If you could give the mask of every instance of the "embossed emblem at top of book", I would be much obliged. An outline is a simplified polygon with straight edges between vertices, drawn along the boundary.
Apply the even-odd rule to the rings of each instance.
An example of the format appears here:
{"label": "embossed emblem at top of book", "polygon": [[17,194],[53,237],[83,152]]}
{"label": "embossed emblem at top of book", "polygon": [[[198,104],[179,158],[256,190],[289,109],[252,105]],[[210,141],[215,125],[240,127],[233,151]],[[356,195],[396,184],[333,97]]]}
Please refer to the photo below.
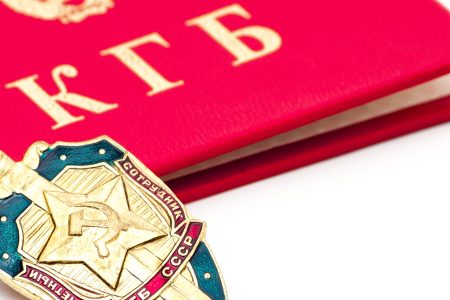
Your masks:
{"label": "embossed emblem at top of book", "polygon": [[58,20],[65,24],[70,23],[77,23],[82,21],[91,16],[104,14],[114,6],[114,0],[83,0],[79,1],[67,0],[0,0],[3,3],[8,7],[17,13],[43,20]]}
{"label": "embossed emblem at top of book", "polygon": [[0,152],[0,279],[27,297],[38,300],[226,300],[226,294],[220,272],[205,241],[206,224],[192,218],[175,194],[157,177],[129,152],[106,136],[93,141],[75,144],[58,143],[52,146],[42,142],[35,143],[26,154],[22,162],[15,162],[5,154]]}

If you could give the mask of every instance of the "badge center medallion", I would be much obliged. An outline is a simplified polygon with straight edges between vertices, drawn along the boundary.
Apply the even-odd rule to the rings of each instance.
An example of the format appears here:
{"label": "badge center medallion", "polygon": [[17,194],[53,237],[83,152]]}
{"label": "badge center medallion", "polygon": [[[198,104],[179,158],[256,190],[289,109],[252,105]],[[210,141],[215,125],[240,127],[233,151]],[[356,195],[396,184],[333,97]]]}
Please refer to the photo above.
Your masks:
{"label": "badge center medallion", "polygon": [[118,281],[125,262],[128,250],[166,235],[163,231],[137,214],[130,211],[123,184],[120,178],[116,177],[110,181],[96,188],[87,195],[62,192],[44,192],[47,203],[55,225],[54,231],[39,258],[39,262],[48,264],[57,263],[63,264],[82,263],[113,289],[117,288]]}

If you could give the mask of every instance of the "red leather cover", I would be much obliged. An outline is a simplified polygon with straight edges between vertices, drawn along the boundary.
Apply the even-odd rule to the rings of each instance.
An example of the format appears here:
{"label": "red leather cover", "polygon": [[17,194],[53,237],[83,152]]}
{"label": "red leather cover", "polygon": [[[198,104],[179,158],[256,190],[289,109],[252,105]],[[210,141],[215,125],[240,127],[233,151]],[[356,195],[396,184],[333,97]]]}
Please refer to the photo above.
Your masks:
{"label": "red leather cover", "polygon": [[311,164],[343,154],[425,128],[450,120],[450,97],[414,107],[328,133],[302,141],[266,151],[207,170],[176,179],[168,182],[171,187],[180,198],[187,202],[215,194],[221,192],[296,168],[302,167]]}
{"label": "red leather cover", "polygon": [[[130,150],[160,176],[380,97],[450,72],[450,15],[438,2],[426,0],[408,1],[297,1],[289,0],[271,1],[241,0],[237,3],[219,0],[201,1],[117,1],[103,12],[90,13],[82,6],[86,1],[71,1],[73,15],[64,16],[57,10],[51,10],[51,1],[30,0],[29,3],[49,3],[49,7],[30,9],[20,6],[21,0],[3,0],[0,9],[2,44],[0,59],[1,138],[0,149],[19,160],[27,147],[36,140],[57,141],[80,141],[107,134]],[[271,29],[281,37],[281,46],[271,53],[234,67],[235,57],[201,28],[187,25],[187,21],[218,10],[238,6],[245,11],[244,15],[228,15],[219,20],[230,32],[256,25]],[[165,45],[150,43],[134,48],[135,52],[169,81],[178,83],[177,87],[149,96],[150,86],[114,56],[105,54],[105,50],[155,32],[165,40]],[[54,129],[55,121],[39,105],[18,88],[17,82],[26,79],[37,84],[50,96],[59,95],[55,101],[58,107],[73,116],[84,116],[84,120]],[[108,111],[98,114],[61,102],[61,89],[50,76],[55,67],[65,64],[73,66],[79,72],[60,76],[69,92],[116,105]],[[186,193],[186,201],[259,178],[249,175],[246,180],[214,187],[203,193]],[[242,42],[256,52],[263,46],[255,39],[241,38]],[[315,161],[344,151],[326,151],[328,155],[317,155]],[[184,186],[190,189],[201,183],[189,179]],[[362,139],[354,148],[369,144]],[[114,0],[96,0],[100,5]],[[367,131],[373,130],[370,126],[362,127]],[[430,123],[447,119],[440,117]],[[418,129],[412,124],[409,130]]]}

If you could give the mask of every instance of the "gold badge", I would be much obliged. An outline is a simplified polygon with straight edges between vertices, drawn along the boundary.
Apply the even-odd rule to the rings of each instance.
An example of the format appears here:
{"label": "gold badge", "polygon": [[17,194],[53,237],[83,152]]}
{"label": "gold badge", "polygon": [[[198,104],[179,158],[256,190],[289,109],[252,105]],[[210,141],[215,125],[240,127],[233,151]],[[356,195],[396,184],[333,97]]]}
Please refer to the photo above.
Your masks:
{"label": "gold badge", "polygon": [[43,20],[58,20],[64,23],[78,23],[90,16],[104,14],[115,5],[113,0],[84,0],[76,4],[72,4],[70,0],[0,0],[2,2],[11,9],[16,12],[21,14]]}
{"label": "gold badge", "polygon": [[76,300],[81,299],[125,299],[130,300],[161,299],[224,300],[226,296],[223,280],[205,241],[205,223],[192,219],[179,200],[166,185],[131,154],[107,137],[76,145],[59,143],[53,146],[40,142],[30,147],[22,162],[16,163],[0,152],[0,272],[1,279],[21,293],[32,299]]}

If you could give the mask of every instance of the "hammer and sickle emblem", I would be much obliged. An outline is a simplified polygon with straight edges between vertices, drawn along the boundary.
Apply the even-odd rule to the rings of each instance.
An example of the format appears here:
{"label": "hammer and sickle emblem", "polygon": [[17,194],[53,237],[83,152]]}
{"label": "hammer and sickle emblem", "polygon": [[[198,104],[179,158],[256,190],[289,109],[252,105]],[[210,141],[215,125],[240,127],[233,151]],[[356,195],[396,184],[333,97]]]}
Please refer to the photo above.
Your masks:
{"label": "hammer and sickle emblem", "polygon": [[95,202],[85,202],[80,204],[74,205],[74,207],[86,208],[90,208],[98,210],[104,214],[108,218],[105,220],[91,220],[85,219],[85,211],[81,210],[70,215],[69,218],[69,235],[74,236],[82,236],[84,228],[94,227],[95,228],[105,228],[109,230],[100,238],[94,242],[100,258],[104,258],[109,257],[110,253],[107,245],[118,238],[121,232],[129,230],[129,224],[123,223],[118,213],[109,206],[103,203]]}

